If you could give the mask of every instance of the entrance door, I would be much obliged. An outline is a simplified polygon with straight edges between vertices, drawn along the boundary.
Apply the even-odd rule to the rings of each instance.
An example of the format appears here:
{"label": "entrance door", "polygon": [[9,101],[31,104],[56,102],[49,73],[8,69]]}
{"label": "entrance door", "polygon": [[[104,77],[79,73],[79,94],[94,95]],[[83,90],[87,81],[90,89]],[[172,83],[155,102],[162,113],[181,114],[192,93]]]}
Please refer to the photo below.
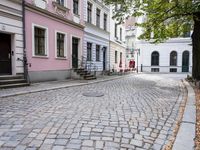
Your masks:
{"label": "entrance door", "polygon": [[103,71],[107,70],[106,69],[106,50],[107,52],[106,47],[104,47],[103,50]]}
{"label": "entrance door", "polygon": [[189,51],[184,51],[182,57],[182,72],[189,72]]}
{"label": "entrance door", "polygon": [[72,38],[72,67],[74,68],[78,68],[78,53],[79,39],[75,38]]}
{"label": "entrance door", "polygon": [[7,34],[0,33],[0,75],[12,74],[10,73],[12,73],[11,70],[11,35]]}

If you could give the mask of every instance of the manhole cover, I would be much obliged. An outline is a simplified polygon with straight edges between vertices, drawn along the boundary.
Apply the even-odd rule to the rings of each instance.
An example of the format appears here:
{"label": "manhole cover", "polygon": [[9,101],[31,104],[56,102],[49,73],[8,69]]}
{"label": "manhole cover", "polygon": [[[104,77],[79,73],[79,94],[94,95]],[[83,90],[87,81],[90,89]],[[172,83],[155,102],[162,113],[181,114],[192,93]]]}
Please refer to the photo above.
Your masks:
{"label": "manhole cover", "polygon": [[87,92],[83,93],[83,96],[90,97],[100,97],[104,96],[104,94],[100,92]]}

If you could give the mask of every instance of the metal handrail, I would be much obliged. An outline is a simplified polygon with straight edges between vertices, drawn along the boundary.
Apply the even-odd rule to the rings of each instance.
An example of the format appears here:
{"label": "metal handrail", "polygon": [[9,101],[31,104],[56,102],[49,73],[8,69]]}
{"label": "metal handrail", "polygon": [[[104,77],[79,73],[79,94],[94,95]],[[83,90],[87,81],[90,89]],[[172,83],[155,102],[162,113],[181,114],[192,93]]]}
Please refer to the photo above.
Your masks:
{"label": "metal handrail", "polygon": [[98,66],[96,66],[96,64],[91,61],[93,60],[89,61],[88,62],[87,57],[84,56],[83,55],[81,59],[77,58],[73,58],[76,59],[77,59],[78,63],[79,66],[85,69],[89,72],[92,73],[93,72],[96,77],[96,71],[98,70]]}

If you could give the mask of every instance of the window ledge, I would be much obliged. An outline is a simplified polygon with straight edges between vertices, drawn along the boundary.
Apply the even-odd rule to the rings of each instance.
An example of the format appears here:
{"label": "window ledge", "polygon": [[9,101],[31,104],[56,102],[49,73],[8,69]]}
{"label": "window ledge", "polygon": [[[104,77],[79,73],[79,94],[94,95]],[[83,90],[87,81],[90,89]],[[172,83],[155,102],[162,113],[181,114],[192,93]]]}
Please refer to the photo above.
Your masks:
{"label": "window ledge", "polygon": [[80,14],[75,14],[73,13],[75,17],[76,17],[80,18]]}
{"label": "window ledge", "polygon": [[58,8],[59,9],[65,12],[68,12],[70,9],[66,7],[61,5],[54,1],[53,3],[52,1],[53,6]]}
{"label": "window ledge", "polygon": [[67,58],[65,57],[57,57],[54,59],[59,60],[67,60]]}
{"label": "window ledge", "polygon": [[32,58],[37,58],[44,59],[48,59],[49,57],[45,55],[46,56],[40,55],[34,55],[36,56],[32,56]]}

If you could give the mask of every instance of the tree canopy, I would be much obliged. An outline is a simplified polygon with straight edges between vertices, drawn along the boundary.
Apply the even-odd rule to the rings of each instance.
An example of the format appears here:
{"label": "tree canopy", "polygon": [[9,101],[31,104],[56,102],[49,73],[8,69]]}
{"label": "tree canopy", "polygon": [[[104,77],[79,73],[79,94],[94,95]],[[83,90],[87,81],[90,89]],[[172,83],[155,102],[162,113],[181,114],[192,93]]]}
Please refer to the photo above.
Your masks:
{"label": "tree canopy", "polygon": [[142,35],[138,38],[148,40],[153,40],[155,44],[161,42],[169,38],[183,36],[189,31],[193,30],[192,37],[192,44],[193,48],[192,52],[193,60],[192,69],[192,75],[195,80],[200,80],[200,0],[103,0],[107,4],[121,6],[115,12],[114,10],[115,15],[113,17],[117,19],[120,22],[124,21],[127,17],[131,16],[136,17],[141,17],[141,16],[145,18],[143,22],[138,24],[136,24],[144,29]]}
{"label": "tree canopy", "polygon": [[144,16],[145,18],[144,22],[143,23],[135,24],[137,25],[144,28],[144,32],[143,33],[139,38],[149,40],[154,38],[154,42],[160,42],[169,38],[173,37],[184,36],[184,34],[191,30],[193,26],[193,20],[194,14],[200,11],[200,0],[193,1],[191,0],[105,0],[106,4],[120,5],[120,6],[115,13],[114,17],[120,22],[124,21],[127,17],[132,16],[137,17]]}

